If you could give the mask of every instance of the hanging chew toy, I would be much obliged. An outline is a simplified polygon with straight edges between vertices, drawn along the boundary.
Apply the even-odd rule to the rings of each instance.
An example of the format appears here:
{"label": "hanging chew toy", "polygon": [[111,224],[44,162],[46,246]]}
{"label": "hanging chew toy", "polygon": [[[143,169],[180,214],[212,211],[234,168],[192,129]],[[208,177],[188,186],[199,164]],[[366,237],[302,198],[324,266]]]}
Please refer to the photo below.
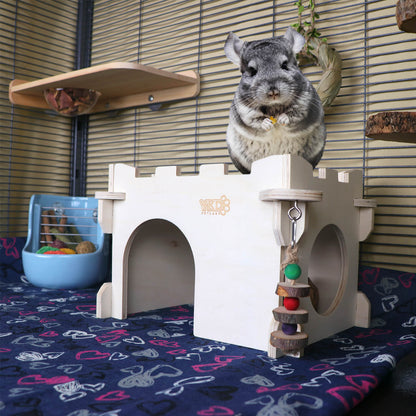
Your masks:
{"label": "hanging chew toy", "polygon": [[287,247],[285,260],[281,266],[282,271],[284,271],[284,275],[290,280],[293,285],[300,276],[301,274],[301,269],[298,263],[298,246],[296,242],[297,221],[301,220],[302,212],[298,206],[298,201],[294,201],[294,205],[288,210],[288,216],[291,223],[291,241],[290,246]]}
{"label": "hanging chew toy", "polygon": [[283,272],[286,279],[286,282],[280,282],[277,287],[276,294],[283,297],[283,306],[278,307],[273,310],[273,314],[275,321],[279,322],[279,330],[271,332],[270,344],[284,353],[296,356],[302,356],[304,347],[308,344],[308,335],[302,329],[302,325],[308,321],[308,311],[299,308],[300,303],[299,298],[309,296],[310,290],[310,285],[296,283],[296,281],[301,275],[302,271],[298,263],[298,246],[296,242],[296,228],[297,222],[302,216],[302,212],[298,206],[298,202],[294,200],[294,204],[288,211],[288,216],[291,223],[291,242],[286,251],[286,256],[281,266]]}

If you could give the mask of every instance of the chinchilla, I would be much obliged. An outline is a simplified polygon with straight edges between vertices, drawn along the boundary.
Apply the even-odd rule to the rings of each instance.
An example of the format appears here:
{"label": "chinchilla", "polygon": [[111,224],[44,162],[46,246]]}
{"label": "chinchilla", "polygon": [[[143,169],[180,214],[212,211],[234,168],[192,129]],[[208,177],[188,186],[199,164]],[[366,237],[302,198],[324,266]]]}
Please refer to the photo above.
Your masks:
{"label": "chinchilla", "polygon": [[226,56],[240,68],[242,75],[230,109],[229,124],[227,130],[227,145],[233,163],[243,173],[250,173],[252,161],[276,154],[287,154],[300,155],[315,167],[321,159],[326,139],[326,131],[324,121],[324,112],[320,98],[311,83],[303,74],[297,65],[296,54],[302,49],[305,42],[304,37],[290,26],[283,36],[250,42],[243,41],[231,31],[224,46]]}

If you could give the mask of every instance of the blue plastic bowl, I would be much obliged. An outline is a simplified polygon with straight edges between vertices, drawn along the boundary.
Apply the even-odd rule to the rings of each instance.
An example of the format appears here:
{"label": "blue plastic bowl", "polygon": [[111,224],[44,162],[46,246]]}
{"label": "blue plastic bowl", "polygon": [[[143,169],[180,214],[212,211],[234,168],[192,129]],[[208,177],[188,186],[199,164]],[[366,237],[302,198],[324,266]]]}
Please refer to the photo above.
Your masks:
{"label": "blue plastic bowl", "polygon": [[[95,286],[103,282],[106,276],[107,257],[104,251],[104,235],[98,222],[91,214],[98,208],[98,201],[94,198],[55,196],[57,195],[33,195],[30,200],[29,213],[28,236],[26,243],[23,249],[22,256],[24,272],[29,282],[36,286],[54,289],[80,289]],[[82,239],[91,241],[97,247],[94,253],[58,255],[36,254],[40,246],[41,214],[44,207],[50,207],[59,205],[66,213],[65,208],[75,209],[79,218],[70,221],[76,227],[80,235],[86,235]]]}

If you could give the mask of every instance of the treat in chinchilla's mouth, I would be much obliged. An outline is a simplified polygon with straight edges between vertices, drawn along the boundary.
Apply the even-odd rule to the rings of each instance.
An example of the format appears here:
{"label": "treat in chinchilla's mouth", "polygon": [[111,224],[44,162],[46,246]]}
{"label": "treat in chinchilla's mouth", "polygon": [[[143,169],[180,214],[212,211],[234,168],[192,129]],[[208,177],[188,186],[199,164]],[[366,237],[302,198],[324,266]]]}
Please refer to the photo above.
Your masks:
{"label": "treat in chinchilla's mouth", "polygon": [[296,54],[304,47],[305,38],[290,26],[283,36],[250,42],[243,41],[231,31],[224,46],[226,56],[235,64],[239,66],[242,75],[230,109],[229,123],[227,131],[227,144],[232,161],[242,173],[249,173],[253,161],[272,155],[281,154],[300,155],[315,167],[321,159],[326,139],[326,131],[324,123],[324,111],[320,98],[311,83],[303,74],[297,65]]}

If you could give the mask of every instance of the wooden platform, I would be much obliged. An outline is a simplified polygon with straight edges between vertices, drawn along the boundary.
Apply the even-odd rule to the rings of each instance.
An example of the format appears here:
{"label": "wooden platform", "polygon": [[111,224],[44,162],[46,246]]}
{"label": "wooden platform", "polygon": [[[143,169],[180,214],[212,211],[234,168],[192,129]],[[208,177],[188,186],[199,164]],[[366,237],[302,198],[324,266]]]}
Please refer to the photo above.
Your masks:
{"label": "wooden platform", "polygon": [[65,87],[94,89],[102,94],[94,108],[89,113],[93,113],[176,100],[193,97],[199,93],[199,75],[193,71],[174,73],[135,63],[127,62],[115,62],[90,67],[41,79],[33,81],[29,81],[16,79],[11,82],[9,89],[9,99],[14,104],[45,109],[49,108],[43,96],[43,91],[47,88],[61,88]]}
{"label": "wooden platform", "polygon": [[416,0],[399,0],[396,5],[396,18],[398,26],[402,31],[413,33],[416,33]]}
{"label": "wooden platform", "polygon": [[380,140],[416,143],[416,112],[399,112],[382,112],[372,115],[368,118],[365,133],[367,137],[374,139]]}

